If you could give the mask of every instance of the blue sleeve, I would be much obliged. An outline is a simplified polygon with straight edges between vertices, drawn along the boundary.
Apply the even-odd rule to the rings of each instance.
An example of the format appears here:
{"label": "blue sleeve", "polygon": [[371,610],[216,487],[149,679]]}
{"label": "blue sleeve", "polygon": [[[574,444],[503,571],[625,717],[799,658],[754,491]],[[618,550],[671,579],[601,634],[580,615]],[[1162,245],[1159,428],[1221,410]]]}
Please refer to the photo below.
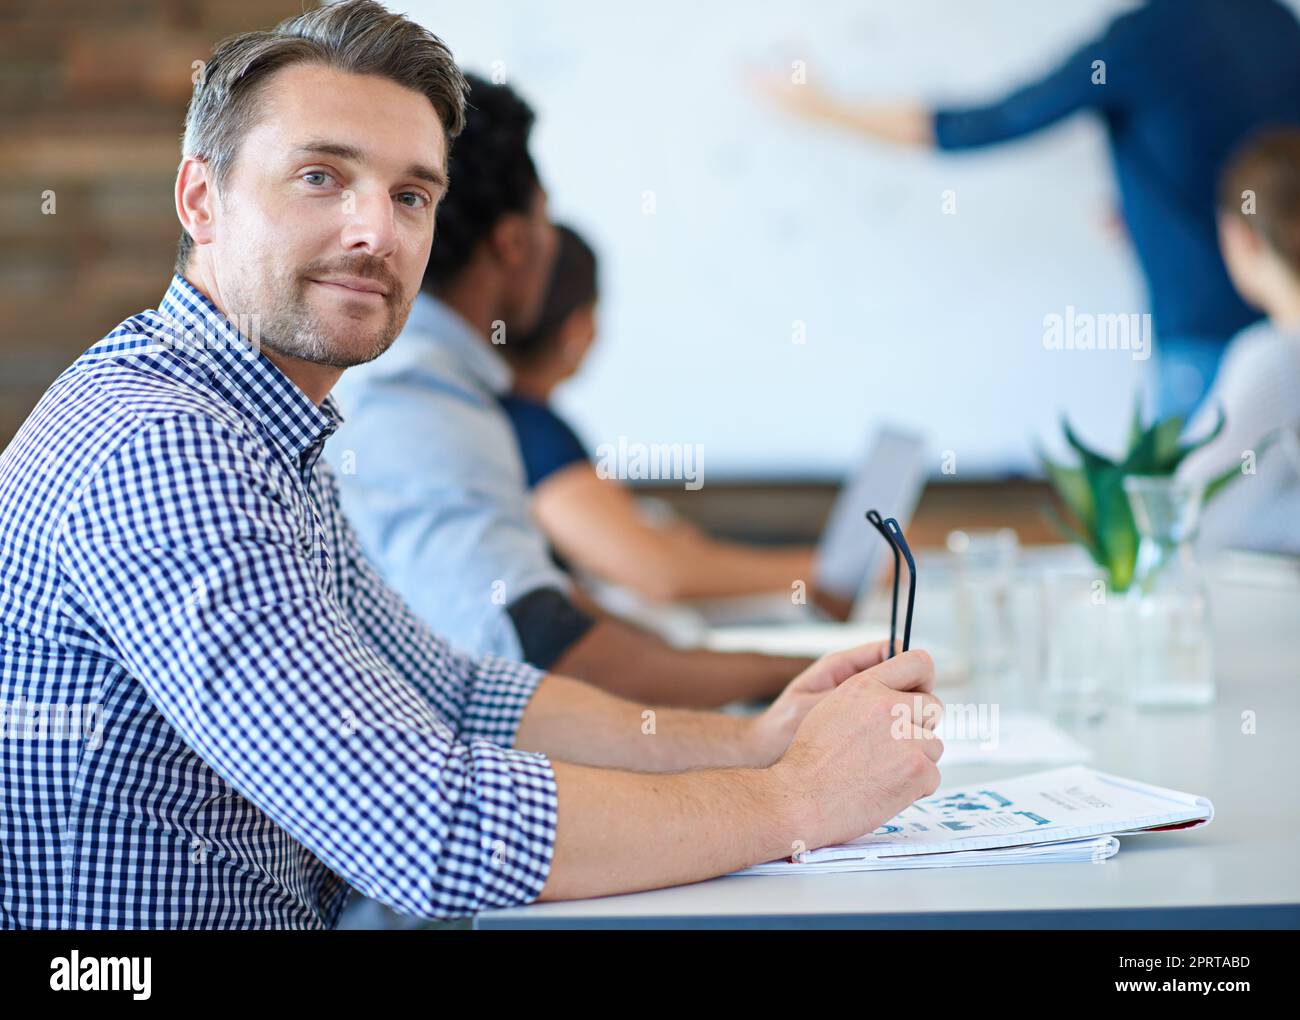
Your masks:
{"label": "blue sleeve", "polygon": [[381,574],[423,621],[458,649],[519,660],[525,653],[507,607],[534,590],[550,588],[569,593],[572,581],[553,563],[545,539],[530,516],[524,470],[510,422],[495,400],[466,394],[450,386],[407,377],[373,380],[353,390],[349,420],[326,445],[325,455],[336,469],[343,505],[365,552]]}
{"label": "blue sleeve", "polygon": [[589,458],[584,445],[569,425],[546,405],[515,396],[501,397],[501,402],[509,417],[518,439],[518,444],[523,458],[529,489],[533,488],[552,474],[574,463],[587,462]]}
{"label": "blue sleeve", "polygon": [[[1132,86],[1135,61],[1159,59],[1144,43],[1151,30],[1149,12],[1141,9],[1116,20],[1101,37],[1078,48],[1046,76],[992,103],[977,106],[937,108],[933,114],[936,145],[943,150],[955,150],[978,147],[1019,138],[1047,127],[1082,109],[1114,110],[1123,104]],[[1104,81],[1094,81],[1100,69],[1099,60],[1104,64]]]}

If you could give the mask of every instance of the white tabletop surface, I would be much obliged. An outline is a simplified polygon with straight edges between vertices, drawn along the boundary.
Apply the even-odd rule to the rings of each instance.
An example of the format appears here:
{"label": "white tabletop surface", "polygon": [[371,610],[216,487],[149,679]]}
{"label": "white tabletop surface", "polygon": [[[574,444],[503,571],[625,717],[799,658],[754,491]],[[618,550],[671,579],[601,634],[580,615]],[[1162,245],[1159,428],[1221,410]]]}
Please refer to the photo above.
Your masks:
{"label": "white tabletop surface", "polygon": [[[1300,927],[1300,753],[1300,571],[1294,563],[1250,564],[1216,568],[1213,626],[1217,647],[1218,700],[1208,708],[1145,712],[1113,707],[1100,723],[1071,727],[1069,732],[1093,751],[1093,768],[1205,796],[1216,806],[1213,823],[1197,830],[1125,837],[1118,854],[1105,862],[882,872],[724,878],[652,892],[493,911],[479,916],[475,927],[926,927]],[[1036,766],[1001,767],[967,765],[944,769],[944,786],[1036,770]],[[1243,713],[1253,713],[1255,733],[1243,732]]]}

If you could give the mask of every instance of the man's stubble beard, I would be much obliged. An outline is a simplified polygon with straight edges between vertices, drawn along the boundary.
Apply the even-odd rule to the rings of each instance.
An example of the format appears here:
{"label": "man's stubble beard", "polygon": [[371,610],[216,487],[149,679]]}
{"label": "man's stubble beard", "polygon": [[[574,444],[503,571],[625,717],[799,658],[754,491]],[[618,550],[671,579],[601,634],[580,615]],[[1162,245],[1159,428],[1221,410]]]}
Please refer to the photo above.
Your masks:
{"label": "man's stubble beard", "polygon": [[[344,369],[372,361],[392,345],[408,317],[414,296],[407,298],[393,274],[377,259],[363,256],[344,260],[329,267],[309,267],[289,280],[277,280],[274,285],[270,307],[263,310],[258,317],[259,336],[252,338],[254,345],[279,355],[319,365]],[[308,276],[328,275],[332,272],[360,276],[381,281],[390,291],[384,296],[386,319],[381,327],[359,327],[344,341],[338,336],[339,326],[332,331],[322,325],[318,314],[311,306],[307,292],[312,283]]]}
{"label": "man's stubble beard", "polygon": [[320,365],[344,369],[372,361],[392,345],[405,322],[412,302],[390,294],[385,297],[385,322],[381,327],[360,326],[345,340],[338,335],[339,329],[346,330],[347,326],[337,327],[332,331],[321,324],[318,315],[310,306],[306,292],[312,281],[302,278],[296,281],[295,294],[292,299],[281,298],[264,323],[261,340],[262,346],[278,354]]}

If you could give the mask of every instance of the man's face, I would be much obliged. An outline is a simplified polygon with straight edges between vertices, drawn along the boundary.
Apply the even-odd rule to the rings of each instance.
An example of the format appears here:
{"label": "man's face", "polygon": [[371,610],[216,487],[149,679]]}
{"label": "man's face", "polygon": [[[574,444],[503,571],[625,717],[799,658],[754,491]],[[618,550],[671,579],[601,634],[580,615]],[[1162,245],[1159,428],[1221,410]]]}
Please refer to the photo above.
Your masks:
{"label": "man's face", "polygon": [[206,250],[228,315],[257,315],[261,345],[275,353],[323,365],[344,368],[372,360],[389,347],[402,328],[419,287],[432,242],[436,206],[445,191],[446,143],[444,130],[427,97],[382,77],[349,73],[307,63],[280,70],[266,83],[257,125],[243,138],[230,174],[219,192],[212,244]]}

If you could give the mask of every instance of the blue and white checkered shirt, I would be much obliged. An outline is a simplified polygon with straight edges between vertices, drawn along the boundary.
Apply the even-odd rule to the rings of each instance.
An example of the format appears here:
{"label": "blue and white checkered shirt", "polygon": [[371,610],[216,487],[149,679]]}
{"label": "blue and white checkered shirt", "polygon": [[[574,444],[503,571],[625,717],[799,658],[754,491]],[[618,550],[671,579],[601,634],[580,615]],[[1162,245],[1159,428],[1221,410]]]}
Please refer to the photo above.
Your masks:
{"label": "blue and white checkered shirt", "polygon": [[523,710],[543,674],[500,658],[464,658],[426,628],[366,562],[338,503],[335,479],[318,454],[340,419],[332,401],[315,406],[186,280],[175,276],[159,309],[132,316],[57,378],[0,459],[0,923],[7,928],[327,927],[335,924],[351,886],[406,913],[451,917],[534,900],[549,873],[556,825],[556,780],[546,757],[510,749]]}

